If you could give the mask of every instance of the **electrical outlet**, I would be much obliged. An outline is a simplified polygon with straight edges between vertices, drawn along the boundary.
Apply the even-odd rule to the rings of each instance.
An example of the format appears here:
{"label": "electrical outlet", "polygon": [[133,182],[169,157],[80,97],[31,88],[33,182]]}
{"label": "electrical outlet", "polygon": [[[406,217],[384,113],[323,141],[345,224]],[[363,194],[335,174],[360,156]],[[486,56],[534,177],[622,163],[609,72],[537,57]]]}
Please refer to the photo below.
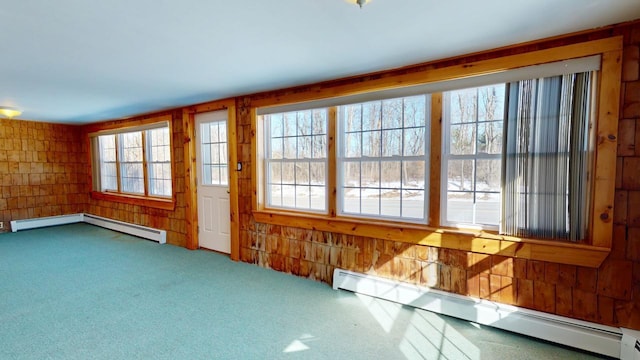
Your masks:
{"label": "electrical outlet", "polygon": [[0,221],[0,229],[4,229],[4,222],[2,221]]}

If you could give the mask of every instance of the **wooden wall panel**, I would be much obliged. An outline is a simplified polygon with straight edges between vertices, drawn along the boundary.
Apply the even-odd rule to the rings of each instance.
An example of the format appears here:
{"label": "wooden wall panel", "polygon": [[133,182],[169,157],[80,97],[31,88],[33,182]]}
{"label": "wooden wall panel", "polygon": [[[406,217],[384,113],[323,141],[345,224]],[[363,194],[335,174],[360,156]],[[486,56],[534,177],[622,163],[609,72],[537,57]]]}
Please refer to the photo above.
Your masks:
{"label": "wooden wall panel", "polygon": [[4,222],[4,227],[0,232],[11,230],[9,221],[36,217],[51,216],[83,212],[88,200],[88,188],[86,176],[86,148],[78,140],[80,136],[80,128],[75,126],[15,120],[1,119],[0,124],[0,221]]}
{"label": "wooden wall panel", "polygon": [[[471,56],[447,60],[437,65],[424,65],[348,79],[238,98],[238,150],[246,169],[250,169],[251,153],[251,101],[306,91],[318,91],[326,88],[422,70],[426,67],[445,66],[489,58],[617,35],[623,35],[625,46],[623,64],[620,122],[618,132],[620,141],[616,171],[616,199],[612,251],[599,269],[498,256],[420,245],[413,245],[370,237],[339,234],[281,226],[280,234],[267,224],[257,223],[251,212],[251,173],[244,170],[240,175],[240,224],[241,233],[240,254],[243,261],[331,284],[332,269],[343,268],[452,292],[614,326],[621,326],[640,330],[640,311],[640,202],[640,79],[640,61],[637,50],[640,46],[640,22],[585,33],[555,38],[545,43],[534,43]],[[264,246],[268,236],[273,245]]]}

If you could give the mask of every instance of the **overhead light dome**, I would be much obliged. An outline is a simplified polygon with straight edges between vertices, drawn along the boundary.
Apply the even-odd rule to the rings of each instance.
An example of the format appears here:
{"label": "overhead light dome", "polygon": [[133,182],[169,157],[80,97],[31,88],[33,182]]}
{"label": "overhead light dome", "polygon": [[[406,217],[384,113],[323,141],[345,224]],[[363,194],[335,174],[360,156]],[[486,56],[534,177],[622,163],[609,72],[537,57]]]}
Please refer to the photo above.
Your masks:
{"label": "overhead light dome", "polygon": [[22,114],[22,111],[19,110],[14,108],[8,107],[0,107],[0,115],[5,116],[3,117],[8,118],[10,119],[16,116],[18,116]]}

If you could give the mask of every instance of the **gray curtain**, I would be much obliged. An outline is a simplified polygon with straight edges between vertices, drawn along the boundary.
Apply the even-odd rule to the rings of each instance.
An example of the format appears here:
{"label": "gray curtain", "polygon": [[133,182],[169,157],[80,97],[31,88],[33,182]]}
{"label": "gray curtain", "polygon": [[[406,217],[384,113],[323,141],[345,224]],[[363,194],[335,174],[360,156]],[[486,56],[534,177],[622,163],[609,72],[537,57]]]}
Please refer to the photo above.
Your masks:
{"label": "gray curtain", "polygon": [[584,239],[588,228],[589,187],[589,126],[591,73],[574,74],[513,82],[508,85],[505,130],[503,174],[502,233],[515,236],[578,241]]}

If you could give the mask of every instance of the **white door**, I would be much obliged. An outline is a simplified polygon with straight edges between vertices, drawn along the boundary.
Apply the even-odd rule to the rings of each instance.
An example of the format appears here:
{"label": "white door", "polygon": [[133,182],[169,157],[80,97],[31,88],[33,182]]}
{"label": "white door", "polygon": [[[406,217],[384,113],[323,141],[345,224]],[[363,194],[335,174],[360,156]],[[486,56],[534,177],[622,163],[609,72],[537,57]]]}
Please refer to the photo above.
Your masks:
{"label": "white door", "polygon": [[205,248],[224,253],[230,253],[230,209],[228,179],[227,124],[227,110],[222,111],[210,112],[196,114],[195,117],[197,166],[198,170],[197,175],[198,183],[197,188],[198,208],[199,246]]}

